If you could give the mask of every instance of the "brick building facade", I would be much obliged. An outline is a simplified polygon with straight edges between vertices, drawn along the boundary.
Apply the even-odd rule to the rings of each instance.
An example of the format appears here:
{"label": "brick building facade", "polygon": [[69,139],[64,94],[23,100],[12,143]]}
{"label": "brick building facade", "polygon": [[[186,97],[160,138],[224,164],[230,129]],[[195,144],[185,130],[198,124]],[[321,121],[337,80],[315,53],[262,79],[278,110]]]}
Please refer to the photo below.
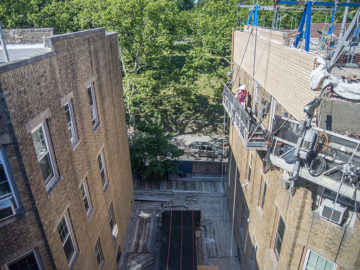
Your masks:
{"label": "brick building facade", "polygon": [[[1,100],[0,121],[1,170],[0,213],[0,269],[15,269],[20,263],[37,264],[38,269],[99,269],[99,265],[105,269],[116,269],[131,213],[133,196],[133,191],[122,89],[121,70],[118,55],[117,33],[106,33],[104,29],[96,29],[61,35],[53,35],[48,29],[36,31],[36,40],[18,37],[22,35],[31,35],[28,31],[5,32],[11,62],[0,64],[0,96]],[[18,43],[26,39],[26,45],[12,44]],[[39,38],[46,41],[39,44]],[[22,49],[25,56],[21,55]]]}
{"label": "brick building facade", "polygon": [[[316,65],[315,55],[284,46],[283,36],[281,32],[258,28],[257,38],[251,28],[243,31],[235,31],[233,38],[233,55],[232,92],[242,84],[246,85],[248,92],[246,103],[242,106],[231,102],[226,95],[227,91],[233,95],[229,89],[224,91],[224,103],[229,121],[229,139],[232,152],[229,159],[228,190],[229,201],[228,205],[233,221],[233,231],[241,262],[242,269],[360,269],[360,237],[358,211],[353,194],[358,194],[351,185],[320,176],[306,178],[307,169],[302,167],[293,188],[289,188],[291,184],[289,171],[290,165],[285,162],[283,166],[273,160],[271,167],[266,167],[269,150],[275,148],[272,144],[285,146],[280,140],[260,139],[256,140],[256,130],[273,135],[283,127],[275,124],[276,118],[287,117],[283,124],[291,124],[305,119],[304,107],[320,94],[309,89],[309,75]],[[345,214],[335,222],[333,216],[326,218],[325,208],[328,201],[336,204],[340,212]],[[355,146],[359,146],[358,139],[348,138]],[[343,125],[352,126],[351,119],[346,119]],[[350,112],[343,108],[343,113],[349,116]],[[360,155],[356,150],[354,157]],[[340,135],[330,133],[335,137]],[[337,197],[335,190],[339,191]]]}

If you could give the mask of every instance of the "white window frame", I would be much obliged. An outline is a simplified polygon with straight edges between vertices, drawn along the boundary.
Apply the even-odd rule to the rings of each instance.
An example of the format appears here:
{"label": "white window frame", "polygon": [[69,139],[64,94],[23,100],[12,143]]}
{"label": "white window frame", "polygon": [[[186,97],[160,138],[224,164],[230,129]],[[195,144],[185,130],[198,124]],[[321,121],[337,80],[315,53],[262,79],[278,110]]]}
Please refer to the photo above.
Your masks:
{"label": "white window frame", "polygon": [[[57,226],[57,231],[59,235],[60,241],[61,241],[65,257],[66,257],[64,246],[69,237],[70,237],[74,251],[69,260],[66,258],[68,265],[71,265],[73,262],[78,250],[78,248],[76,244],[75,237],[73,229],[69,220],[68,213],[66,212],[62,218],[61,217],[60,221]],[[67,228],[68,234],[65,238],[63,242],[61,239],[59,228],[60,223],[64,220],[65,220],[65,224]]]}
{"label": "white window frame", "polygon": [[90,112],[92,124],[93,130],[95,130],[99,124],[99,120],[97,106],[96,97],[95,92],[94,83],[91,83],[87,88],[87,93],[89,97],[89,89],[91,98],[93,104],[90,103],[90,101],[89,99]]}
{"label": "white window frame", "polygon": [[[56,164],[55,159],[54,152],[46,121],[44,121],[39,125],[34,128],[31,132],[31,135],[39,129],[41,129],[43,134],[44,138],[45,145],[47,150],[45,154],[44,153],[40,159],[39,158],[36,152],[36,154],[38,162],[39,164],[40,160],[46,156],[46,154],[49,154],[50,163],[50,167],[52,171],[52,176],[51,176],[46,179],[44,179],[45,187],[48,192],[55,182],[55,181],[58,177],[58,173]],[[36,151],[36,145],[35,147],[34,139],[32,138],[35,149]]]}
{"label": "white window frame", "polygon": [[[72,145],[73,148],[78,143],[79,139],[77,128],[74,111],[72,99],[70,101],[64,104],[64,108],[66,117],[67,125],[69,131],[70,141]],[[68,121],[67,117],[67,113],[66,106],[68,107],[68,111],[70,120]]]}
{"label": "white window frame", "polygon": [[34,249],[14,259],[7,263],[6,264],[6,270],[8,270],[10,269],[9,266],[10,265],[17,262],[17,261],[21,260],[26,257],[32,253],[33,253],[38,267],[41,270],[43,270],[44,269],[38,253],[35,249]]}
{"label": "white window frame", "polygon": [[12,180],[10,172],[10,168],[8,168],[8,164],[5,161],[5,152],[4,154],[0,147],[0,165],[3,168],[6,180],[8,184],[10,191],[10,193],[0,196],[0,203],[2,203],[8,200],[13,200],[15,204],[15,206],[13,203],[13,214],[6,217],[0,220],[0,222],[9,218],[15,215],[17,210],[18,210],[20,204],[19,199],[16,194],[15,191],[14,184]]}
{"label": "white window frame", "polygon": [[252,170],[252,161],[253,155],[252,157],[252,152],[250,152],[249,159],[248,169],[247,174],[247,181],[250,183],[251,174]]}
{"label": "white window frame", "polygon": [[90,193],[88,187],[87,180],[85,177],[85,180],[81,183],[80,187],[80,191],[82,196],[83,201],[87,200],[88,208],[87,210],[84,201],[84,206],[86,213],[88,217],[88,219],[91,215],[93,211],[93,206],[91,200]]}
{"label": "white window frame", "polygon": [[[106,165],[104,157],[104,155],[103,151],[100,151],[97,158],[98,160],[100,174],[101,180],[103,184],[103,189],[105,190],[108,184],[109,183],[107,174]],[[100,162],[99,157],[101,158],[101,165],[103,166],[100,166]],[[102,174],[104,174],[104,176],[103,178]],[[103,179],[104,177],[104,180]]]}
{"label": "white window frame", "polygon": [[335,270],[337,266],[335,263],[329,260],[313,251],[312,251],[309,249],[308,248],[306,255],[303,265],[303,266],[302,270],[306,270],[306,268],[310,254],[311,253],[313,253],[317,255],[317,256],[322,258],[334,264],[333,269],[331,270]]}
{"label": "white window frame", "polygon": [[[101,244],[100,239],[99,237],[98,237],[94,247],[94,249],[96,260],[98,264],[99,267],[102,268],[105,262],[104,256],[103,253]],[[101,259],[100,263],[97,258],[99,253]]]}

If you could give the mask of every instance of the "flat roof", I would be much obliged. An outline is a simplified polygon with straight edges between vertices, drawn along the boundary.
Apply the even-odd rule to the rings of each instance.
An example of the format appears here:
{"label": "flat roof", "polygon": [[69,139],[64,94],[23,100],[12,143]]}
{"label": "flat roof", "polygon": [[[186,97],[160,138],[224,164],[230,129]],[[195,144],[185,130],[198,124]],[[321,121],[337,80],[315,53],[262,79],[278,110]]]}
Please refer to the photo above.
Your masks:
{"label": "flat roof", "polygon": [[[41,43],[38,44],[8,44],[6,45],[9,56],[11,62],[18,60],[30,58],[37,55],[45,53],[51,51],[51,48],[43,46],[45,45]],[[4,51],[2,46],[0,46],[0,64],[4,64],[6,62],[5,59]]]}

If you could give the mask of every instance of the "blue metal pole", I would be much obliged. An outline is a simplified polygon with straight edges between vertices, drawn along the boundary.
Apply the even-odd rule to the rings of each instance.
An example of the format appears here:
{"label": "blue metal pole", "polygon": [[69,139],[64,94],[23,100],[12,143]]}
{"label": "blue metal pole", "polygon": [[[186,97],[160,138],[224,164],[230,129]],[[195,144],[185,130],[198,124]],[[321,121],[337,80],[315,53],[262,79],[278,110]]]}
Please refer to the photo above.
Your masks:
{"label": "blue metal pole", "polygon": [[312,1],[308,1],[307,4],[306,13],[306,23],[305,40],[305,51],[308,52],[309,52],[310,37],[311,27],[311,11]]}
{"label": "blue metal pole", "polygon": [[353,36],[353,37],[357,37],[359,33],[359,30],[360,26],[358,26]]}
{"label": "blue metal pole", "polygon": [[302,16],[298,29],[298,33],[295,40],[294,45],[294,46],[296,49],[300,40],[303,36],[303,29],[305,21],[307,8],[307,5],[306,5],[304,10]]}
{"label": "blue metal pole", "polygon": [[337,11],[337,8],[335,7],[334,6],[330,22],[330,25],[328,31],[328,35],[331,35],[334,30],[335,30],[335,26],[333,25],[336,11]]}
{"label": "blue metal pole", "polygon": [[255,8],[254,21],[254,25],[257,26],[258,26],[258,11],[259,5],[256,5]]}
{"label": "blue metal pole", "polygon": [[249,16],[247,21],[245,25],[249,25],[250,22],[252,18],[254,10],[252,9]]}

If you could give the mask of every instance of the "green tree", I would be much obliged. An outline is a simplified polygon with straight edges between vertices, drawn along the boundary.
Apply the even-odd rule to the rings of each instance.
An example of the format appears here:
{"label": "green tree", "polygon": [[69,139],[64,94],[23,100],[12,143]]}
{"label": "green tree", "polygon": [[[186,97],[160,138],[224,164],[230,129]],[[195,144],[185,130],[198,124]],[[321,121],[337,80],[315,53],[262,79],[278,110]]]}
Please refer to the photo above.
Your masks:
{"label": "green tree", "polygon": [[180,11],[186,10],[190,10],[190,9],[194,8],[194,1],[192,0],[178,0],[176,1],[177,7],[178,7]]}
{"label": "green tree", "polygon": [[166,176],[169,173],[178,173],[178,165],[176,158],[182,155],[184,152],[171,142],[172,135],[166,132],[160,121],[153,119],[143,119],[135,123],[135,130],[130,139],[130,155],[132,167],[132,170],[137,173],[138,177],[143,180],[157,178]]}

